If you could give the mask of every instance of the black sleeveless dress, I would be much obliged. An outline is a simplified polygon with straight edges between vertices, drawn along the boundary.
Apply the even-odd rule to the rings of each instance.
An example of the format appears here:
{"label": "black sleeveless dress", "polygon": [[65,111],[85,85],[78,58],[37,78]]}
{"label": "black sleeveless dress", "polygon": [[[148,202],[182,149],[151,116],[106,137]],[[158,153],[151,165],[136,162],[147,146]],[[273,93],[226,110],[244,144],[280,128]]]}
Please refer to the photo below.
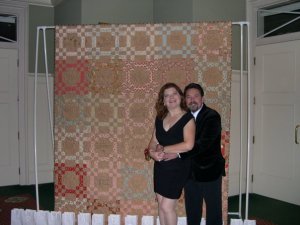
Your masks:
{"label": "black sleeveless dress", "polygon": [[[155,161],[154,166],[154,192],[159,194],[167,198],[174,199],[179,199],[190,172],[191,163],[191,159],[183,159],[177,158],[172,160],[166,161]],[[163,127],[163,120],[156,118],[155,122],[156,132],[156,137],[160,145],[165,146],[176,144],[184,141],[183,132],[184,127],[191,119],[195,119],[194,118],[191,113],[188,112],[181,117],[168,131],[165,131]]]}

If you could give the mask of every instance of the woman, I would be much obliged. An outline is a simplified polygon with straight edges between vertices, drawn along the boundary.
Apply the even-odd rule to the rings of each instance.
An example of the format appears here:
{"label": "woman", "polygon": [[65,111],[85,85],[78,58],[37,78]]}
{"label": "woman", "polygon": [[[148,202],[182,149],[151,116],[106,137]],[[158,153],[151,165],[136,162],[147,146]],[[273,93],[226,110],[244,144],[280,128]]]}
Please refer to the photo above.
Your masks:
{"label": "woman", "polygon": [[168,161],[164,160],[164,153],[180,153],[188,151],[192,149],[194,145],[195,131],[195,122],[192,114],[187,112],[187,108],[185,104],[183,94],[180,88],[175,83],[167,83],[161,87],[156,104],[157,117],[156,118],[154,131],[148,147],[150,157],[155,160],[154,167],[154,189],[158,202],[158,212],[161,225],[177,225],[176,203],[180,196],[184,185],[188,177],[190,169],[190,159],[182,160],[179,158],[173,159]]}

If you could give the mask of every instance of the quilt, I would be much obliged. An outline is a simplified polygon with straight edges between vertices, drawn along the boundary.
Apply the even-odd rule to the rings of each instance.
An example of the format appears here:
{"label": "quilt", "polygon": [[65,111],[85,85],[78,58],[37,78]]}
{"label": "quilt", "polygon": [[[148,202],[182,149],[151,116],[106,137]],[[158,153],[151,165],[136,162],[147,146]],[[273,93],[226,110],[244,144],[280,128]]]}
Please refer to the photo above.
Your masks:
{"label": "quilt", "polygon": [[[228,174],[228,166],[230,134],[231,88],[231,53],[232,27],[231,22],[204,22],[198,23],[135,24],[127,25],[118,24],[59,26],[55,27],[55,73],[54,98],[55,166],[55,210],[59,211],[86,212],[106,214],[135,215],[150,215],[157,216],[157,204],[153,190],[153,162],[145,160],[143,152],[150,140],[156,114],[154,106],[160,87],[167,82],[174,82],[182,88],[190,82],[198,82],[204,87],[206,104],[220,112],[222,119],[222,152],[226,160],[226,170]],[[223,178],[223,214],[225,225],[227,221],[228,175]],[[183,193],[177,206],[178,216],[185,216]]]}

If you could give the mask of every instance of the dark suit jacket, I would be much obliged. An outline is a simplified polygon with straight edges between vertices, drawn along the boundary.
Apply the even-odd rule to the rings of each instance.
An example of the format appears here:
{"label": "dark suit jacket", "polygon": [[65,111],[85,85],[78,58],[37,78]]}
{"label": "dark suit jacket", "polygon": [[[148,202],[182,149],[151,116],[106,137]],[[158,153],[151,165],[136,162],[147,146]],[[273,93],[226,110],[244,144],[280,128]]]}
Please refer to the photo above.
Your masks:
{"label": "dark suit jacket", "polygon": [[192,150],[181,154],[180,155],[182,159],[188,158],[192,157],[192,165],[191,176],[192,178],[202,182],[215,180],[221,176],[219,175],[225,175],[225,161],[222,155],[221,150],[221,118],[218,112],[210,108],[204,104],[196,119],[196,129],[195,144]]}

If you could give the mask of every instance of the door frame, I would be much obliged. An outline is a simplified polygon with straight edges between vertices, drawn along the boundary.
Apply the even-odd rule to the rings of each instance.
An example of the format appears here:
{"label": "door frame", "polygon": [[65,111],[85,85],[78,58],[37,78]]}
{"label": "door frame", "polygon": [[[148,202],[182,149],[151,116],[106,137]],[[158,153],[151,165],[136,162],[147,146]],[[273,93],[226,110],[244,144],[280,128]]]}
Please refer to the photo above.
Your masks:
{"label": "door frame", "polygon": [[[299,105],[297,99],[299,99],[299,88],[296,84],[300,79],[299,73],[300,69],[298,64],[300,52],[299,46],[300,40],[277,43],[270,45],[264,45],[256,47],[257,66],[256,71],[262,75],[256,81],[256,89],[260,94],[260,98],[257,99],[257,104],[255,116],[257,116],[255,123],[255,131],[257,136],[255,158],[255,169],[253,188],[256,193],[283,201],[295,204],[299,204],[299,198],[295,198],[299,189],[299,173],[295,172],[299,170],[299,145],[294,144],[294,129],[296,124],[299,124]],[[272,83],[273,75],[275,80],[280,81],[281,74],[285,74],[290,77],[287,82],[280,82]],[[282,163],[284,169],[277,167],[278,163]],[[270,79],[265,80],[264,73]],[[266,61],[270,66],[264,66]],[[281,65],[282,60],[286,62]],[[275,137],[272,131],[277,134]],[[280,139],[277,138],[283,136],[285,137]],[[273,152],[277,157],[272,156]],[[288,191],[290,186],[292,191]],[[284,120],[286,117],[291,119]],[[285,68],[283,71],[279,68]],[[281,145],[284,141],[285,145]]]}
{"label": "door frame", "polygon": [[26,128],[27,127],[26,120],[26,107],[25,102],[26,98],[25,91],[25,84],[26,80],[25,78],[28,65],[28,48],[28,1],[14,1],[2,0],[0,3],[1,10],[0,12],[3,13],[13,14],[17,16],[17,43],[0,43],[0,48],[11,48],[19,50],[18,51],[18,114],[19,141],[19,157],[20,177],[19,181],[20,185],[28,184],[28,156]]}
{"label": "door frame", "polygon": [[[250,85],[251,89],[250,92],[252,93],[253,101],[253,106],[250,110],[250,121],[252,121],[252,124],[250,132],[254,140],[254,131],[255,109],[254,111],[255,103],[255,95],[256,97],[255,88],[255,63],[256,47],[261,45],[265,45],[273,43],[284,42],[294,40],[300,40],[300,32],[282,35],[272,37],[260,38],[262,39],[257,38],[257,10],[269,6],[276,5],[282,3],[288,3],[293,0],[246,0],[246,20],[249,21],[250,26],[249,27],[250,38],[249,42],[250,48],[250,71],[252,71],[250,75],[251,84]],[[250,172],[253,176],[254,159],[253,155],[254,149],[253,143],[250,143],[250,148],[252,153],[251,157],[250,166]],[[251,183],[250,192],[253,191],[253,183]]]}

